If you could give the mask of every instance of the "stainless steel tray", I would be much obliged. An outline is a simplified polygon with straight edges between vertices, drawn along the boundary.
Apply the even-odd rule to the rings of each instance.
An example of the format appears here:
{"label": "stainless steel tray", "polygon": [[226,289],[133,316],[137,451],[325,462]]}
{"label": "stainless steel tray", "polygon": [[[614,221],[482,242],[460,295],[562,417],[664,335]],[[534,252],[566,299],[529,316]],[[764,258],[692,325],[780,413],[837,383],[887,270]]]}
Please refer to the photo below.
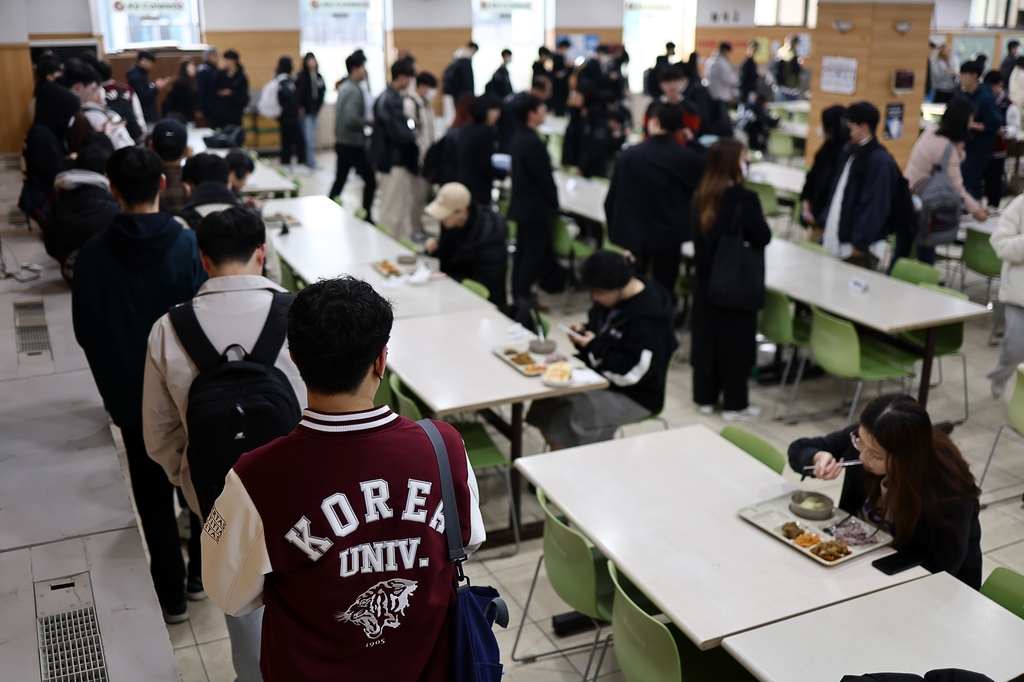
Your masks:
{"label": "stainless steel tray", "polygon": [[[793,491],[739,510],[740,517],[761,529],[798,552],[827,567],[838,565],[891,544],[894,538],[884,530],[879,530],[875,536],[876,543],[863,545],[848,545],[851,553],[835,561],[826,561],[806,548],[797,545],[782,534],[782,526],[791,521],[818,535],[823,542],[835,539],[824,530],[847,517],[848,513],[838,508],[833,516],[824,520],[810,520],[801,518],[789,510],[789,502]],[[848,524],[858,523],[870,533],[874,532],[876,527],[855,517],[845,523]]]}

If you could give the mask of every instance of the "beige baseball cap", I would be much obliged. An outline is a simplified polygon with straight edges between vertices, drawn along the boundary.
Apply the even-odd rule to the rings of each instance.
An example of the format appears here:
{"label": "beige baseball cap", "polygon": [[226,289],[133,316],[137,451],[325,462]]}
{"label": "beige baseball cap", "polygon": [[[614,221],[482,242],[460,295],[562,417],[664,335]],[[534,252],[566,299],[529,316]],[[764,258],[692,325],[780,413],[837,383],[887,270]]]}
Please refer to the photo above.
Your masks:
{"label": "beige baseball cap", "polygon": [[441,186],[435,198],[424,210],[427,214],[439,221],[444,221],[456,212],[469,206],[471,202],[471,193],[465,186],[459,183],[452,182]]}

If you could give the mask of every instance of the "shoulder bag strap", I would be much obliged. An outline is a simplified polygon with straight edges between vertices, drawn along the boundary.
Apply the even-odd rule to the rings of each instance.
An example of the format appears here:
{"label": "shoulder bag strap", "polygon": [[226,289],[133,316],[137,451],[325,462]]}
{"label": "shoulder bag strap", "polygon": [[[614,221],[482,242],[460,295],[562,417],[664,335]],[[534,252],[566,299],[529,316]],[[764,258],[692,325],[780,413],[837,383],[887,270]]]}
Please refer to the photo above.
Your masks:
{"label": "shoulder bag strap", "polygon": [[466,556],[461,537],[461,531],[453,482],[447,450],[442,437],[434,423],[429,418],[416,422],[427,434],[434,448],[440,474],[442,492],[445,533],[448,545],[449,561],[459,564],[459,576],[462,580],[462,571],[461,564],[466,560]]}
{"label": "shoulder bag strap", "polygon": [[287,311],[294,297],[290,292],[273,292],[273,300],[264,326],[251,352],[247,355],[247,359],[273,367],[279,354],[286,337],[287,327],[285,319]]}
{"label": "shoulder bag strap", "polygon": [[941,172],[945,173],[955,145],[953,142],[949,142],[944,152],[939,165]]}
{"label": "shoulder bag strap", "polygon": [[169,317],[176,334],[185,351],[201,373],[218,365],[223,361],[223,357],[212,344],[200,325],[194,310],[193,302],[191,300],[170,308]]}

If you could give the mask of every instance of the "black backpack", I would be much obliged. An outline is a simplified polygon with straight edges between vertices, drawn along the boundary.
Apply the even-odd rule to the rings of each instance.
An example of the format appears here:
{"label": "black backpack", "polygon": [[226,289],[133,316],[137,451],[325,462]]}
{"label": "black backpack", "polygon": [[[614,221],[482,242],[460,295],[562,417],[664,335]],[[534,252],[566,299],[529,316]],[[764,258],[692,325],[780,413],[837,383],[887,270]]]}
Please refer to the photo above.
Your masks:
{"label": "black backpack", "polygon": [[246,132],[242,126],[236,125],[226,125],[213,135],[204,138],[204,142],[208,148],[224,149],[239,148],[244,146]]}
{"label": "black backpack", "polygon": [[918,217],[914,205],[912,192],[907,180],[902,174],[897,172],[896,186],[894,191],[890,213],[886,222],[886,233],[879,238],[884,238],[899,231],[908,232],[915,235],[917,231]]}
{"label": "black backpack", "polygon": [[225,478],[240,456],[291,432],[302,418],[299,403],[288,377],[274,365],[286,336],[285,315],[293,294],[275,292],[267,321],[252,351],[239,361],[228,360],[227,354],[218,353],[200,326],[191,301],[172,307],[169,314],[177,337],[199,371],[190,388],[186,416],[189,442],[187,452],[190,474],[203,518],[208,516],[217,498],[223,490]]}
{"label": "black backpack", "polygon": [[462,87],[461,78],[459,72],[458,60],[453,60],[445,70],[442,76],[442,90],[443,94],[455,96]]}

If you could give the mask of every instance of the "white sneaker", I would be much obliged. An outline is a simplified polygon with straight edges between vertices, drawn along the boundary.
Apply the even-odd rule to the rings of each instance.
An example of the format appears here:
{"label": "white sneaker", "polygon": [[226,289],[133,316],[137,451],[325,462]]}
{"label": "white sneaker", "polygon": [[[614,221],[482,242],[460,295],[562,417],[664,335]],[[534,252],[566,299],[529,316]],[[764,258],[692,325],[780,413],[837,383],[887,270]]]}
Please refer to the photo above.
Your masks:
{"label": "white sneaker", "polygon": [[749,406],[743,410],[737,411],[727,410],[722,412],[722,418],[726,421],[750,421],[755,420],[761,415],[761,408],[754,406]]}
{"label": "white sneaker", "polygon": [[715,405],[700,405],[698,409],[700,414],[705,415],[712,415],[714,410]]}
{"label": "white sneaker", "polygon": [[1003,380],[991,379],[991,393],[994,398],[1000,398],[1005,392],[1007,384],[1007,380]]}

